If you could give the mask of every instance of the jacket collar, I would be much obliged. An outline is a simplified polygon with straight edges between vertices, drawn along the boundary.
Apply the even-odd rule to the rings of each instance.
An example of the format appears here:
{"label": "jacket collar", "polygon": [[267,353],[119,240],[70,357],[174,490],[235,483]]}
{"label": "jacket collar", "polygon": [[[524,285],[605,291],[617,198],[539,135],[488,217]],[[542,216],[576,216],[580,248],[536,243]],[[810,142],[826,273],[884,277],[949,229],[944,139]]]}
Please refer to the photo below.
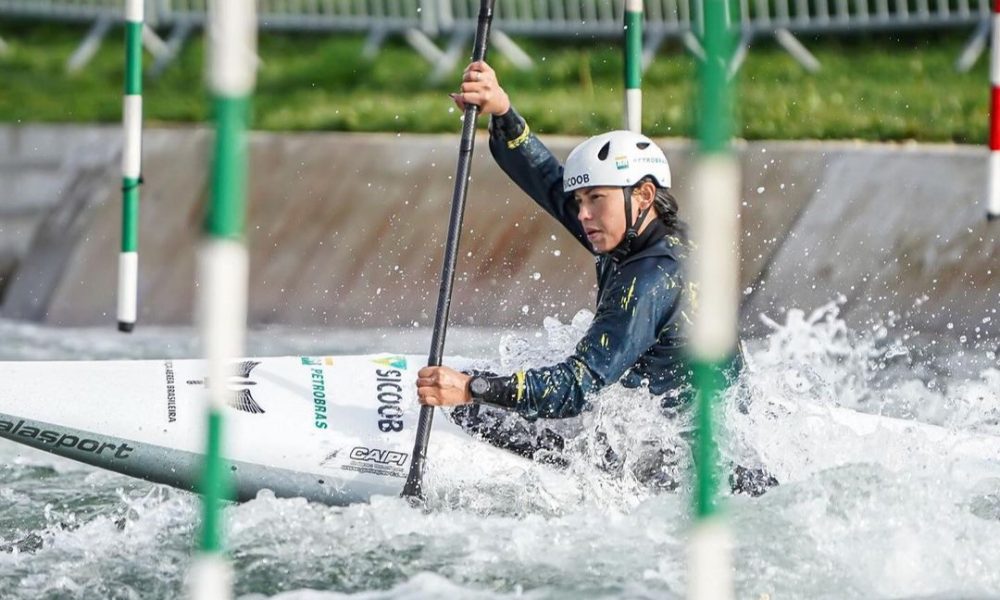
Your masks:
{"label": "jacket collar", "polygon": [[651,215],[651,219],[643,231],[633,242],[629,253],[623,258],[616,260],[610,255],[605,255],[620,265],[625,264],[637,259],[652,256],[668,256],[677,260],[677,247],[668,235],[668,228],[655,215]]}

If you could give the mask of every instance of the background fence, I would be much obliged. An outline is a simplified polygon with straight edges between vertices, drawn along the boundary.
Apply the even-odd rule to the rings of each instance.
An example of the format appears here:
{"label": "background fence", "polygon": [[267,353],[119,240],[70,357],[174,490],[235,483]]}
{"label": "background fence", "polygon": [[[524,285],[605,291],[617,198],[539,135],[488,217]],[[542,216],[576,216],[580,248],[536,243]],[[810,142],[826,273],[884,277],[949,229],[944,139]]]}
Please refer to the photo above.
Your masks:
{"label": "background fence", "polygon": [[[732,20],[742,39],[731,68],[737,68],[755,36],[773,36],[807,68],[818,68],[818,63],[795,37],[798,33],[814,35],[970,27],[976,30],[958,65],[968,69],[982,50],[990,28],[991,0],[737,0],[740,15]],[[438,65],[438,72],[447,72],[464,54],[464,46],[474,31],[479,0],[257,0],[260,28],[273,30],[365,32],[370,36],[365,52],[375,52],[388,35],[401,35],[428,60]],[[507,36],[588,40],[596,38],[621,39],[624,0],[497,0],[494,28],[496,48],[524,68],[532,61]],[[0,0],[0,16],[94,23],[89,42],[106,34],[110,24],[123,21],[123,0]],[[166,65],[193,30],[204,26],[207,0],[146,0],[147,25],[170,34],[166,43],[147,31],[147,45],[159,59],[154,71]],[[701,54],[697,40],[702,20],[699,0],[645,0],[645,60],[647,64],[665,39],[680,38],[695,54]],[[432,38],[447,37],[447,47],[441,51]]]}
{"label": "background fence", "polygon": [[[98,19],[107,18],[119,21],[124,21],[124,0],[0,0],[0,14],[14,15],[24,17],[47,18],[66,21],[90,21]],[[153,3],[147,1],[147,6]]]}

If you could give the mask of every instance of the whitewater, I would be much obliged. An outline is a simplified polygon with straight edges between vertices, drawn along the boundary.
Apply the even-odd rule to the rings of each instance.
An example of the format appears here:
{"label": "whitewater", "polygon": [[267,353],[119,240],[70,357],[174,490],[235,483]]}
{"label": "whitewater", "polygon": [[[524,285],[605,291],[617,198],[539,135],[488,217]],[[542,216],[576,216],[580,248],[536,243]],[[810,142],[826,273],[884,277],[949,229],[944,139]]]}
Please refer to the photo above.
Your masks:
{"label": "whitewater", "polygon": [[[1000,597],[1000,461],[965,459],[932,440],[879,428],[862,434],[823,422],[826,437],[817,445],[815,431],[822,413],[801,411],[800,405],[833,406],[940,426],[960,436],[996,436],[1000,446],[1000,359],[996,340],[933,336],[897,326],[891,316],[858,330],[847,327],[835,302],[815,309],[761,317],[771,333],[747,343],[749,368],[725,400],[722,463],[761,466],[782,482],[761,497],[726,496],[725,510],[733,531],[736,595],[740,598],[939,598]],[[685,540],[691,525],[687,449],[680,441],[691,433],[688,414],[666,422],[655,401],[643,392],[612,386],[594,398],[593,410],[571,422],[551,425],[575,433],[566,473],[576,485],[571,501],[544,486],[547,465],[535,465],[517,478],[471,488],[436,486],[422,509],[394,497],[380,497],[367,504],[336,508],[261,493],[255,500],[226,508],[228,549],[236,570],[235,593],[243,599],[576,598],[682,598],[685,588]],[[106,472],[0,440],[0,598],[174,598],[182,596],[201,514],[196,495]],[[107,329],[65,329],[1,321],[1,360],[72,360],[197,357],[199,349],[194,329],[141,327],[129,337]],[[497,372],[561,360],[585,330],[593,315],[584,310],[567,323],[548,317],[534,329],[452,328],[446,353],[476,358]],[[267,327],[250,333],[247,353],[260,356],[294,354],[422,353],[431,335],[427,328],[346,330]],[[674,448],[679,484],[672,492],[649,488],[636,475],[637,461],[650,446]],[[620,469],[608,469],[598,454],[609,445],[623,461]]]}

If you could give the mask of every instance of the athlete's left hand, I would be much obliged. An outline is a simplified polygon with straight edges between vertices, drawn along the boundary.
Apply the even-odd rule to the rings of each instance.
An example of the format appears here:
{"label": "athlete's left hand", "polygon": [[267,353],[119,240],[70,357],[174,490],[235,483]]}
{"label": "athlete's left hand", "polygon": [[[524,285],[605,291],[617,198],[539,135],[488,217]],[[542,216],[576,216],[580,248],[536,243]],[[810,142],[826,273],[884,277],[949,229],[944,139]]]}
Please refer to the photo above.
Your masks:
{"label": "athlete's left hand", "polygon": [[468,382],[472,377],[450,368],[442,366],[443,367],[424,367],[418,372],[417,387],[418,399],[423,404],[433,406],[453,406],[471,403],[472,399],[468,389]]}
{"label": "athlete's left hand", "polygon": [[499,116],[507,113],[511,107],[511,103],[507,94],[500,85],[495,71],[485,61],[477,61],[469,64],[463,73],[462,83],[459,92],[449,95],[460,110],[464,112],[467,104],[474,104],[480,107],[480,115],[495,115]]}

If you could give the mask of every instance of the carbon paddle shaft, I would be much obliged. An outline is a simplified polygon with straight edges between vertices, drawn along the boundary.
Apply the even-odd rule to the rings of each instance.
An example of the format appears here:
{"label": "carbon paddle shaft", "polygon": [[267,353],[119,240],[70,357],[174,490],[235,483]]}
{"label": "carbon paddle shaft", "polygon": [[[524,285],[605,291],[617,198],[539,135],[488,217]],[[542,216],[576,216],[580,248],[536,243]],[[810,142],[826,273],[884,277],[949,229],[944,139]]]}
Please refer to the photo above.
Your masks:
{"label": "carbon paddle shaft", "polygon": [[[469,104],[465,109],[454,190],[452,199],[450,219],[442,269],[437,307],[428,362],[428,366],[440,366],[442,362],[455,273],[475,139],[476,122],[479,115],[479,106]],[[410,468],[402,493],[403,497],[422,498],[422,479],[433,416],[433,407],[423,405],[420,410]],[[472,58],[474,62],[485,60],[489,33],[493,15],[494,0],[481,0]]]}

